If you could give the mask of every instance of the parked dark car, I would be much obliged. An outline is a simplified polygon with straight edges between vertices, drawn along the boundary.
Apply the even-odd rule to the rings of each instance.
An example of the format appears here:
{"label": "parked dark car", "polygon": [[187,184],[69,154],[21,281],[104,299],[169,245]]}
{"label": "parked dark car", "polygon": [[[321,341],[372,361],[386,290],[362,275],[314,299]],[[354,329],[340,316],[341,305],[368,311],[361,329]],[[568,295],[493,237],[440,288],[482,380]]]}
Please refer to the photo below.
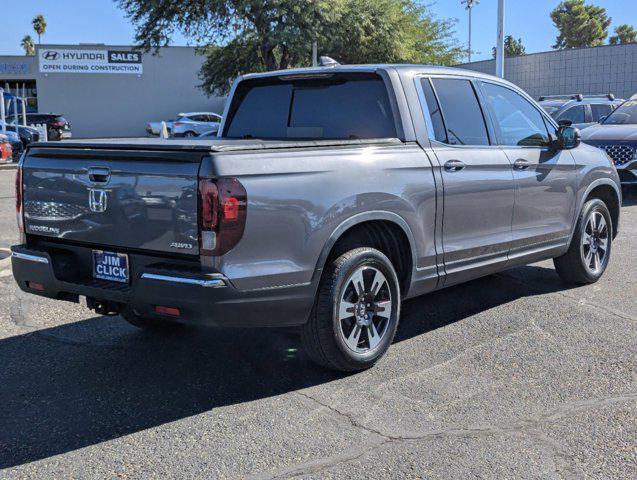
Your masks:
{"label": "parked dark car", "polygon": [[[47,140],[60,140],[72,137],[71,127],[70,123],[61,115],[52,113],[26,113],[26,121],[27,125],[35,125],[42,124],[47,126]],[[8,123],[15,123],[14,118],[8,119]],[[21,123],[22,119],[20,116],[19,120]]]}
{"label": "parked dark car", "polygon": [[[6,133],[4,135],[7,139],[11,146],[12,150],[12,161],[17,162],[24,150],[24,147],[19,135],[14,132],[7,129]],[[2,133],[1,130],[0,128],[0,133]]]}
{"label": "parked dark car", "polygon": [[598,95],[589,95],[575,94],[569,95],[543,96],[539,97],[539,103],[544,109],[550,115],[560,124],[567,125],[571,125],[577,128],[582,129],[593,125],[609,114],[624,101],[617,98],[612,94]]}
{"label": "parked dark car", "polygon": [[590,127],[581,132],[583,142],[603,149],[612,159],[618,171],[622,185],[637,185],[637,99],[632,99],[625,102],[599,124]]}
{"label": "parked dark car", "polygon": [[[20,125],[17,130],[21,141],[22,141],[23,147],[25,147],[32,142],[38,142],[40,136],[38,131],[36,128]],[[6,124],[6,131],[16,132],[16,127],[12,124]],[[1,129],[1,122],[0,127]]]}

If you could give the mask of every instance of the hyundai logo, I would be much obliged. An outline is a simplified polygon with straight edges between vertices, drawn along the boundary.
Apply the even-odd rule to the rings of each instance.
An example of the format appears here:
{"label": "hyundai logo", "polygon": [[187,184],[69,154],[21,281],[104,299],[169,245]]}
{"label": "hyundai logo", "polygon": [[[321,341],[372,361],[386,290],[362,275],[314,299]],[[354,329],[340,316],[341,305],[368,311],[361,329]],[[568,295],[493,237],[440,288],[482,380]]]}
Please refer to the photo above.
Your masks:
{"label": "hyundai logo", "polygon": [[46,60],[55,61],[53,60],[58,60],[60,56],[60,53],[55,51],[45,51],[42,56]]}
{"label": "hyundai logo", "polygon": [[107,193],[105,190],[93,189],[89,189],[89,206],[91,211],[97,213],[103,213],[107,208]]}

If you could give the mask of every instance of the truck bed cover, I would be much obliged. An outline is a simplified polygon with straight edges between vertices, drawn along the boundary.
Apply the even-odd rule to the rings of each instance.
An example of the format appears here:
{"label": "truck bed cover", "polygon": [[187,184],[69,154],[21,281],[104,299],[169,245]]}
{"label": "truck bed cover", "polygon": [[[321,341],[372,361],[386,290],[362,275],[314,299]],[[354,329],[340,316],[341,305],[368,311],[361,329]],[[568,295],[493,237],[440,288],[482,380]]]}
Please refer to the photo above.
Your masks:
{"label": "truck bed cover", "polygon": [[322,147],[357,146],[396,144],[403,143],[400,139],[394,138],[372,139],[316,140],[270,140],[248,139],[207,139],[203,140],[181,139],[169,139],[143,138],[116,138],[69,140],[32,144],[30,148],[62,149],[119,150],[172,151],[223,152],[258,150],[284,149]]}

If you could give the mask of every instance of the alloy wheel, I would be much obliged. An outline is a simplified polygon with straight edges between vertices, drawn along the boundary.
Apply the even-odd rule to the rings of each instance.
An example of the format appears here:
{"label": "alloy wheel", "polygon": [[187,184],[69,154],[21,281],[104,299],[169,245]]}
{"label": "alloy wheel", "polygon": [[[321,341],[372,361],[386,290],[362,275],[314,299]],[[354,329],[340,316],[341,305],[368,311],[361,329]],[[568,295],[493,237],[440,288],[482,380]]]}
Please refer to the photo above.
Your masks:
{"label": "alloy wheel", "polygon": [[593,274],[599,274],[603,269],[608,255],[609,239],[609,231],[607,222],[602,213],[598,211],[592,211],[587,219],[582,237],[581,248],[581,253],[584,264],[588,271]]}
{"label": "alloy wheel", "polygon": [[392,313],[392,293],[385,275],[375,267],[364,266],[355,270],[346,281],[344,285],[338,307],[339,335],[349,349],[359,354],[366,353],[377,348],[384,338],[388,330]]}

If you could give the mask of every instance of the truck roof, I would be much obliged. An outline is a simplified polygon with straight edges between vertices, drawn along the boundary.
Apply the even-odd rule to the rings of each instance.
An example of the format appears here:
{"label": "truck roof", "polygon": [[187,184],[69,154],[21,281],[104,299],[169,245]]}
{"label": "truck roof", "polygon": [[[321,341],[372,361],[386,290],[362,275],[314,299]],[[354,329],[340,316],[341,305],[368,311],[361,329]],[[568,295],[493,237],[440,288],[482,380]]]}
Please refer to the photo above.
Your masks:
{"label": "truck roof", "polygon": [[242,79],[259,78],[272,76],[314,74],[320,73],[339,72],[345,73],[352,72],[374,72],[378,70],[389,70],[393,69],[402,72],[407,73],[451,75],[459,75],[496,80],[500,82],[509,83],[499,77],[472,70],[455,67],[416,64],[363,64],[359,65],[342,65],[319,67],[298,68],[265,72],[246,74],[240,77]]}

